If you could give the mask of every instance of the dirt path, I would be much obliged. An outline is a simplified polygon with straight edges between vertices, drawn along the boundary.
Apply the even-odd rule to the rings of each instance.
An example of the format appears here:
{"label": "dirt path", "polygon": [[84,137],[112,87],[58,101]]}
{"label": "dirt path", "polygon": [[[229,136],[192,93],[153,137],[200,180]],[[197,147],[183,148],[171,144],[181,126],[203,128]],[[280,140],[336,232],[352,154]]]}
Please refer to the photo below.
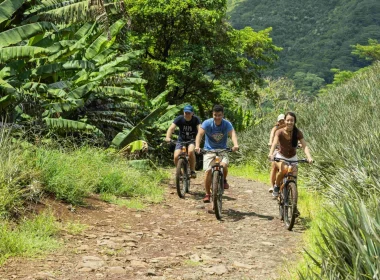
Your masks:
{"label": "dirt path", "polygon": [[191,192],[184,200],[178,198],[172,181],[168,184],[164,202],[158,205],[152,205],[141,211],[131,210],[104,203],[96,199],[89,200],[91,207],[77,209],[73,214],[65,207],[56,202],[57,215],[64,219],[74,219],[90,226],[86,231],[78,235],[63,234],[62,239],[64,245],[61,249],[41,259],[12,259],[0,269],[0,279],[187,279],[275,279],[283,269],[284,260],[296,259],[299,250],[298,246],[302,232],[300,226],[296,226],[293,232],[286,231],[278,217],[277,203],[267,194],[267,186],[250,180],[230,177],[231,188],[225,192],[224,209],[224,220],[219,222],[211,212],[212,205],[202,203],[203,193],[202,177],[192,181]]}

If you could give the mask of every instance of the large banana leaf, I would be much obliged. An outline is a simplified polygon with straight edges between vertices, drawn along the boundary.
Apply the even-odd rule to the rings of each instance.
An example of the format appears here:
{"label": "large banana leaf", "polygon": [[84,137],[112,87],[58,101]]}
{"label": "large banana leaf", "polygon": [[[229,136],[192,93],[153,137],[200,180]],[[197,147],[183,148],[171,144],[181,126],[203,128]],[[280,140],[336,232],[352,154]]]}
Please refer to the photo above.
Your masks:
{"label": "large banana leaf", "polygon": [[38,76],[45,77],[55,73],[58,73],[62,71],[72,70],[87,69],[95,69],[95,67],[93,63],[88,61],[78,60],[72,60],[74,61],[69,61],[65,63],[57,63],[49,64],[38,67],[35,69],[28,71],[27,71],[20,75],[21,78],[26,79],[30,77],[31,76]]}
{"label": "large banana leaf", "polygon": [[27,0],[4,0],[0,5],[0,23],[1,23],[9,19],[23,4]]}
{"label": "large banana leaf", "polygon": [[170,91],[165,91],[161,93],[152,100],[150,102],[153,107],[156,107],[166,102],[166,98],[169,92]]}
{"label": "large banana leaf", "polygon": [[101,66],[99,69],[99,73],[100,72],[106,71],[119,65],[130,61],[132,59],[142,54],[142,51],[134,51],[125,54],[106,64]]}
{"label": "large banana leaf", "polygon": [[12,94],[17,92],[17,90],[11,85],[6,81],[2,79],[0,79],[0,88],[1,92],[8,94]]}
{"label": "large banana leaf", "polygon": [[140,100],[145,100],[147,99],[146,95],[142,93],[127,87],[121,88],[123,87],[115,87],[105,86],[103,87],[99,87],[97,90],[97,91],[102,92],[108,95],[123,96],[132,98]]}
{"label": "large banana leaf", "polygon": [[84,23],[86,24],[82,25],[80,29],[74,34],[74,38],[77,40],[79,40],[84,37],[88,35],[92,31],[93,27],[96,24],[88,23]]}
{"label": "large banana leaf", "polygon": [[[89,60],[93,58],[98,54],[105,49],[110,41],[106,33],[104,33],[98,37],[87,49],[85,54],[85,58]],[[122,20],[117,20],[109,29],[111,37],[111,38],[116,36],[120,31],[122,28],[126,23]]]}
{"label": "large banana leaf", "polygon": [[2,48],[0,50],[0,62],[5,63],[13,59],[30,58],[38,57],[42,55],[48,54],[50,52],[45,48],[36,47],[30,46],[14,46],[16,47],[12,47]]}
{"label": "large banana leaf", "polygon": [[68,93],[68,96],[72,98],[81,98],[96,87],[99,83],[100,82],[91,82],[79,87],[72,91]]}
{"label": "large banana leaf", "polygon": [[75,121],[66,119],[50,118],[45,118],[46,125],[50,128],[57,129],[69,132],[69,131],[73,132],[78,131],[95,133],[95,134],[100,136],[104,136],[103,132],[94,126],[88,124],[83,122]]}
{"label": "large banana leaf", "polygon": [[159,117],[165,113],[168,107],[168,103],[166,103],[161,106],[157,108],[141,121],[131,130],[126,133],[122,132],[117,134],[113,140],[112,139],[112,144],[119,148],[121,148],[130,143],[133,141],[138,140],[143,134],[145,128],[155,122]]}
{"label": "large banana leaf", "polygon": [[84,1],[71,1],[68,5],[60,6],[51,6],[46,8],[48,9],[41,12],[37,12],[37,17],[33,17],[33,20],[41,19],[49,21],[64,23],[68,23],[85,22],[89,19],[89,12],[88,1],[86,0]]}
{"label": "large banana leaf", "polygon": [[38,22],[17,27],[0,33],[0,47],[4,47],[19,43],[24,40],[26,40],[38,34],[42,33],[46,31],[58,31],[58,30],[54,24],[47,22]]}

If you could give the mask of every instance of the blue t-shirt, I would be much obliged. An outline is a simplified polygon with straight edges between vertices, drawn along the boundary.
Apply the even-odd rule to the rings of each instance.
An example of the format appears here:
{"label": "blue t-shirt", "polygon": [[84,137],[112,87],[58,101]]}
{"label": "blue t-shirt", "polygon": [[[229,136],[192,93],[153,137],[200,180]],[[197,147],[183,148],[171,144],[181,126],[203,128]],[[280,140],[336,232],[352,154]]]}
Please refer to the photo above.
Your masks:
{"label": "blue t-shirt", "polygon": [[228,121],[222,118],[222,122],[219,126],[215,125],[214,119],[210,118],[203,122],[201,127],[205,130],[205,143],[204,148],[205,150],[222,149],[226,149],[227,145],[228,133],[233,130],[233,128],[232,124]]}

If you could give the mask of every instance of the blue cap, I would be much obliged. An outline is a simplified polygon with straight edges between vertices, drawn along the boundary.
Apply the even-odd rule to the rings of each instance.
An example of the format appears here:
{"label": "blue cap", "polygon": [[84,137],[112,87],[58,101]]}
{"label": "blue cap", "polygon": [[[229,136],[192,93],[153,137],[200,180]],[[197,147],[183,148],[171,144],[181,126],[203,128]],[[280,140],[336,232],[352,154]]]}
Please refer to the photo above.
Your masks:
{"label": "blue cap", "polygon": [[194,112],[194,110],[192,106],[190,105],[186,105],[183,110],[185,112]]}

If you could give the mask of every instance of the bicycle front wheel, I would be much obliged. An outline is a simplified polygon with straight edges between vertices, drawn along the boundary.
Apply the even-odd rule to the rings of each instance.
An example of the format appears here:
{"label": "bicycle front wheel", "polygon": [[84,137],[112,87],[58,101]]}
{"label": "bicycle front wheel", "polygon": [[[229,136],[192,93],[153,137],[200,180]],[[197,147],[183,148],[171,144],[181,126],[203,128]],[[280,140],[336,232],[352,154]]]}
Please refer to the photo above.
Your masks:
{"label": "bicycle front wheel", "polygon": [[214,171],[212,175],[212,192],[213,204],[216,217],[219,221],[222,217],[222,205],[223,187],[222,174],[218,171]]}
{"label": "bicycle front wheel", "polygon": [[185,196],[186,191],[188,182],[187,177],[187,165],[186,161],[182,158],[178,160],[178,161],[176,169],[176,185],[177,193],[180,198],[184,198]]}
{"label": "bicycle front wheel", "polygon": [[298,193],[296,183],[291,181],[285,186],[284,191],[284,220],[285,226],[288,230],[292,230],[293,227],[296,219],[296,214],[295,216],[297,205],[298,197]]}

